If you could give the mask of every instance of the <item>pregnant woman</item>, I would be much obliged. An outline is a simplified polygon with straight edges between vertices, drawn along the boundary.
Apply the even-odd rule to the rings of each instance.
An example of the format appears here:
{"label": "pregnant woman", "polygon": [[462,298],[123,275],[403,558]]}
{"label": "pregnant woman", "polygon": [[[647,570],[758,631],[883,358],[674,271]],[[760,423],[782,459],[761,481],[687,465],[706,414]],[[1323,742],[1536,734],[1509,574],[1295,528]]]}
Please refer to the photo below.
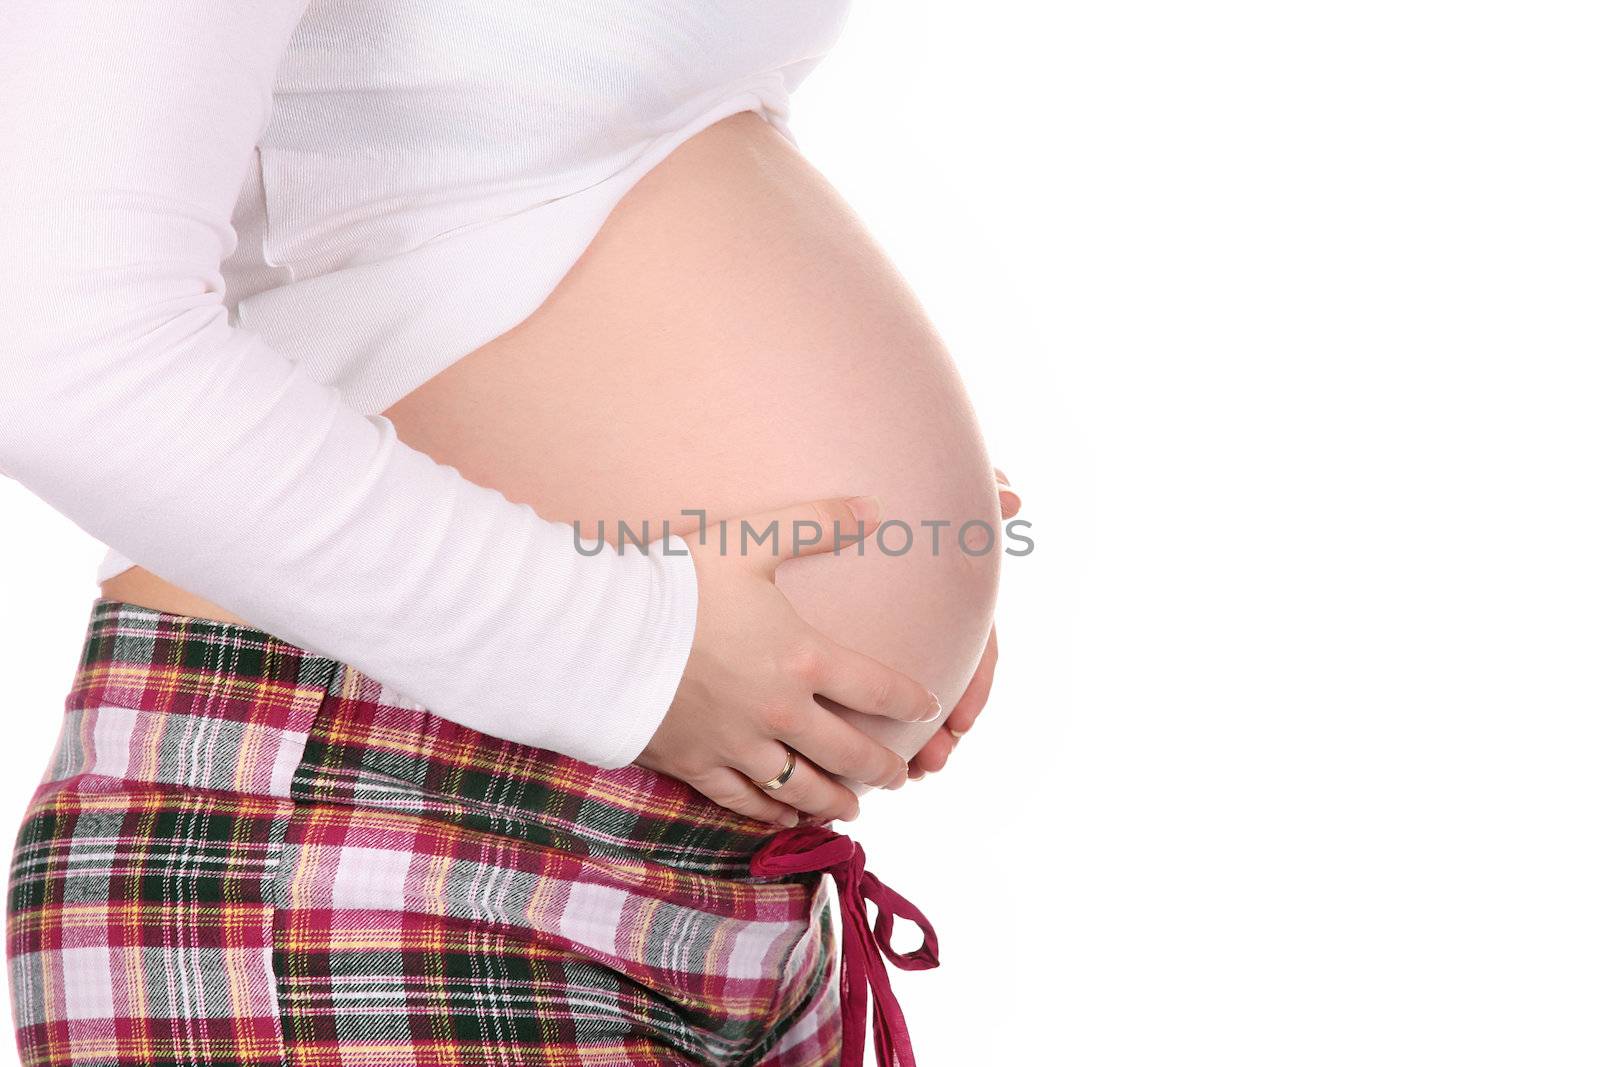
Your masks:
{"label": "pregnant woman", "polygon": [[[905,781],[908,761],[942,764],[951,708],[968,723],[992,667],[1001,502],[973,413],[947,354],[904,283],[789,137],[789,94],[839,35],[843,4],[597,0],[585,3],[64,0],[0,13],[0,134],[5,140],[0,466],[109,546],[56,754],[27,816],[11,865],[7,944],[18,1041],[25,1064],[860,1064],[871,988],[878,1061],[914,1063],[883,963],[929,967],[936,951],[921,913],[863,869],[860,849],[826,824],[856,817],[859,794]],[[897,955],[868,925],[863,900],[924,927],[924,949]],[[837,883],[842,943],[836,942],[824,872]]]}

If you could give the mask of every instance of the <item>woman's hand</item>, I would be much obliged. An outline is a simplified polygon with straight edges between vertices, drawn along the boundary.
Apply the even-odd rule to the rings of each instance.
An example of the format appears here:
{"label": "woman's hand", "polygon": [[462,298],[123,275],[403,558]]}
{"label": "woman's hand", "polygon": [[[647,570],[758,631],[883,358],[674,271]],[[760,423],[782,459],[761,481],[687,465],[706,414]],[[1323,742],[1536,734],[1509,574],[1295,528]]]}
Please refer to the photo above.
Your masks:
{"label": "woman's hand", "polygon": [[[985,706],[992,685],[998,651],[996,631],[992,628],[984,653],[969,685],[948,718],[909,763],[909,778],[921,779],[928,773],[943,769],[960,737],[970,729]],[[1004,472],[995,468],[1002,519],[1007,521],[1020,511],[1021,500],[1012,488]]]}
{"label": "woman's hand", "polygon": [[[696,630],[683,678],[664,720],[636,762],[687,782],[713,801],[745,815],[792,827],[801,812],[850,821],[860,812],[856,795],[825,772],[886,789],[904,785],[909,767],[901,757],[817,702],[817,694],[860,712],[911,722],[926,722],[942,714],[936,696],[919,683],[829,639],[801,619],[773,581],[778,565],[786,559],[829,552],[875,531],[882,513],[876,497],[816,501],[771,513],[709,524],[701,536],[686,538],[697,570],[698,600]],[[755,784],[780,775],[790,748],[798,754],[793,774],[783,785],[768,791]],[[776,525],[776,538],[756,539]]]}

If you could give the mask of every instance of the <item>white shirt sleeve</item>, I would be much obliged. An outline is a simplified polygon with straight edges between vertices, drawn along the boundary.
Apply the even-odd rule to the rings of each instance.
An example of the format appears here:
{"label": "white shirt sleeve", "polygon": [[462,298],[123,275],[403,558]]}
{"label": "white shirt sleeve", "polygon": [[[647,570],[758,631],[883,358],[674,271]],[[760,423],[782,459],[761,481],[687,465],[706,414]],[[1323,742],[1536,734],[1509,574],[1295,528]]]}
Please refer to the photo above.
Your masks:
{"label": "white shirt sleeve", "polygon": [[219,266],[237,243],[230,215],[270,112],[275,69],[306,0],[51,0],[0,5],[0,467],[96,538],[159,574],[281,638],[354,665],[440,715],[485,732],[614,768],[632,761],[653,733],[676,691],[695,628],[696,576],[682,538],[591,556],[578,551],[572,532],[400,442],[384,416],[362,414],[292,360],[228,321]]}

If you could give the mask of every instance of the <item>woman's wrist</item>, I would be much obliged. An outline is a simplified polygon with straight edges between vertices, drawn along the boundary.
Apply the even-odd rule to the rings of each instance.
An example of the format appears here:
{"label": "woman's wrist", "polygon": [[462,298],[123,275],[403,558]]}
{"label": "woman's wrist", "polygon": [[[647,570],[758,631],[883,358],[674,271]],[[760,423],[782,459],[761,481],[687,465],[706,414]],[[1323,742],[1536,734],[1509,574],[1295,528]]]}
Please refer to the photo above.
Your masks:
{"label": "woman's wrist", "polygon": [[619,551],[615,557],[625,569],[638,560],[639,573],[627,575],[626,581],[644,581],[642,603],[633,610],[634,598],[619,592],[616,609],[618,625],[609,631],[615,653],[608,666],[613,679],[611,694],[592,698],[594,732],[580,741],[587,761],[605,768],[622,767],[636,760],[660,725],[672,703],[683,676],[695,635],[699,590],[693,557],[684,539],[674,533],[643,550],[631,545]]}

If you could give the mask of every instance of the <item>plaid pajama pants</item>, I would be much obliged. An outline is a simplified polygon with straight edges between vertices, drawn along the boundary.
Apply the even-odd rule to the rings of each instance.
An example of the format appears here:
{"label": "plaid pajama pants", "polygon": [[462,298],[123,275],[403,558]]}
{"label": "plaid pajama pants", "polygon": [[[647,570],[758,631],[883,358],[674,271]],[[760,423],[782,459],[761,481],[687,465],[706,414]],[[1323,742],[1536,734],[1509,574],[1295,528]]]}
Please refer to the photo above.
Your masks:
{"label": "plaid pajama pants", "polygon": [[679,782],[637,767],[609,770],[491,737],[439,718],[355,669],[244,626],[182,616],[102,598],[95,601],[56,752],[28,811],[11,859],[6,947],[18,1041],[23,1064],[356,1067],[503,1065],[825,1065],[839,1060],[838,953],[826,880],[816,873],[765,879],[750,875],[750,858],[775,831],[716,807]]}

